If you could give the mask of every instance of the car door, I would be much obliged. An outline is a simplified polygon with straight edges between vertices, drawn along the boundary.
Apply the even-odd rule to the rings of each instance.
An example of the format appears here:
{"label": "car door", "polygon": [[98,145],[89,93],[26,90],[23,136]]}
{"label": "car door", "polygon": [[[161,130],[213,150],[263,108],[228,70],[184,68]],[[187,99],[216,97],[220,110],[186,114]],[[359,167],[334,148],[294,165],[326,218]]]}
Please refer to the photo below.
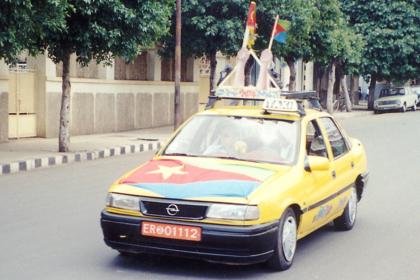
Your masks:
{"label": "car door", "polygon": [[[299,229],[299,234],[303,236],[318,228],[327,222],[332,210],[331,197],[336,191],[335,180],[332,175],[332,169],[315,171],[308,169],[305,175],[304,200],[303,206],[304,206],[301,226]],[[321,130],[317,120],[315,119],[309,121],[306,127],[306,137],[305,148],[307,157],[314,156],[321,157],[325,157],[328,161],[332,162],[333,158],[329,152],[326,144],[328,140],[327,140],[325,131]]]}
{"label": "car door", "polygon": [[331,165],[331,173],[333,180],[333,190],[330,199],[332,208],[331,211],[331,216],[333,216],[342,210],[345,206],[350,193],[350,189],[354,186],[355,176],[354,168],[355,166],[353,157],[351,151],[351,146],[350,142],[335,121],[330,117],[322,117],[320,120],[320,126],[325,132],[328,140],[327,145],[329,149],[330,157],[332,158]]}

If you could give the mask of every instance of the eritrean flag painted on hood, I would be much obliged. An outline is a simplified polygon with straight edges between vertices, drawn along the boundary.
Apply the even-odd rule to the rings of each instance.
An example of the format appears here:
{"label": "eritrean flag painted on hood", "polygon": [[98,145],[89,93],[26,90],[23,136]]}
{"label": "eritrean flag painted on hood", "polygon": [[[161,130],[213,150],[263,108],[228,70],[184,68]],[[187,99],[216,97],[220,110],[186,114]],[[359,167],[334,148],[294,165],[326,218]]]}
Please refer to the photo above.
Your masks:
{"label": "eritrean flag painted on hood", "polygon": [[187,163],[177,159],[168,158],[150,161],[119,182],[121,184],[129,185],[147,190],[167,198],[178,199],[183,199],[203,197],[246,197],[253,191],[267,178],[272,175],[274,171],[262,168],[235,164],[226,164],[218,162],[210,162],[206,161],[205,163],[191,162]]}

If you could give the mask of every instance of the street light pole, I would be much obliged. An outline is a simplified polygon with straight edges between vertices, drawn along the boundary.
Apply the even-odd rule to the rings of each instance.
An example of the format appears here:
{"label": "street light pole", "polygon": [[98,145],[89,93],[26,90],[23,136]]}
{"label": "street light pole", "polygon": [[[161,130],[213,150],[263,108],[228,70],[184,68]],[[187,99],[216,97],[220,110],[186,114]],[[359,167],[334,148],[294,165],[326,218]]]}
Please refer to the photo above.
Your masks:
{"label": "street light pole", "polygon": [[181,0],[176,0],[176,35],[175,58],[175,83],[174,106],[174,129],[177,129],[181,123],[180,98],[180,92],[181,70]]}

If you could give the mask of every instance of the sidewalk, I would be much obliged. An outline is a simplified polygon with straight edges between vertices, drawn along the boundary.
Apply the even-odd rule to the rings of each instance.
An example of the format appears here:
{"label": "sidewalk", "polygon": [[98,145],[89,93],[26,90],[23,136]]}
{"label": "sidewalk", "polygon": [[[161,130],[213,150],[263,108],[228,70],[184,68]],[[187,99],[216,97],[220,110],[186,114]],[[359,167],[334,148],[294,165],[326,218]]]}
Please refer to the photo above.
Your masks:
{"label": "sidewalk", "polygon": [[359,105],[353,105],[352,112],[337,112],[333,114],[337,119],[344,119],[356,117],[361,117],[369,115],[373,115],[373,111],[368,110],[367,107],[367,102],[365,101],[360,101]]}
{"label": "sidewalk", "polygon": [[6,143],[0,143],[0,175],[47,167],[74,162],[90,160],[146,151],[154,151],[159,149],[165,142],[173,131],[172,127],[160,127],[162,128],[147,129],[106,134],[75,136],[71,137],[70,153],[58,153],[58,139],[32,138],[24,138],[16,140],[10,140]]}
{"label": "sidewalk", "polygon": [[[67,153],[58,153],[58,141],[56,138],[52,139],[38,138],[26,138],[15,140],[11,140],[6,143],[0,143],[0,175],[25,171],[33,169],[49,167],[74,162],[90,160],[135,153],[146,151],[156,151],[166,142],[173,130],[173,127],[165,127],[96,135],[72,136],[70,146],[71,152]],[[338,120],[356,117],[360,117],[373,114],[372,111],[368,111],[365,106],[356,106],[352,112],[339,112],[334,114]]]}

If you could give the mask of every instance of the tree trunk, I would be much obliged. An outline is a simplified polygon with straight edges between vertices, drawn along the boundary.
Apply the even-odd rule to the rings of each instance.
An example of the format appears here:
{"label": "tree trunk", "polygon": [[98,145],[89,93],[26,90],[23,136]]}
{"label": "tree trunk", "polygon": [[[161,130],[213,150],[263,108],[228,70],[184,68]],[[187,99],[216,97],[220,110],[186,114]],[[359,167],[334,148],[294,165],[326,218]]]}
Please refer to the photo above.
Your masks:
{"label": "tree trunk", "polygon": [[350,92],[352,96],[353,104],[358,105],[359,103],[359,96],[358,92],[359,82],[359,76],[355,75],[352,75],[351,78]]}
{"label": "tree trunk", "polygon": [[326,98],[324,93],[322,89],[322,81],[324,76],[324,72],[323,69],[319,63],[315,63],[315,71],[316,75],[314,88],[316,89],[317,94],[320,99],[321,104],[326,104]]}
{"label": "tree trunk", "polygon": [[295,61],[291,59],[287,59],[285,60],[288,66],[290,71],[289,84],[289,91],[295,91],[296,89],[296,72]]}
{"label": "tree trunk", "polygon": [[70,106],[71,102],[71,87],[69,71],[70,65],[70,53],[66,53],[63,58],[62,79],[62,95],[60,115],[59,136],[59,152],[69,152],[70,136],[70,114],[71,110]]}
{"label": "tree trunk", "polygon": [[336,64],[335,75],[335,80],[333,90],[333,96],[335,96],[337,100],[338,99],[340,94],[341,88],[341,79],[344,74],[343,75],[342,69],[340,65],[341,64]]}
{"label": "tree trunk", "polygon": [[217,63],[216,52],[212,52],[211,54],[210,52],[210,95],[213,96],[215,91],[214,84],[214,83],[216,72]]}
{"label": "tree trunk", "polygon": [[336,67],[335,62],[332,62],[330,66],[328,68],[328,78],[327,97],[327,103],[326,101],[327,106],[327,110],[331,115],[333,112],[333,91],[335,80],[335,69]]}
{"label": "tree trunk", "polygon": [[175,80],[174,103],[174,131],[180,126],[182,122],[181,99],[181,84],[180,86],[181,80],[181,42],[181,0],[176,0],[176,27],[175,42],[176,40],[175,49]]}
{"label": "tree trunk", "polygon": [[374,96],[376,84],[376,77],[373,75],[372,74],[369,88],[368,105],[368,109],[371,110],[373,110]]}
{"label": "tree trunk", "polygon": [[341,79],[341,86],[345,99],[346,110],[347,112],[351,112],[352,110],[352,105],[351,101],[347,87],[346,77],[348,76],[344,75],[343,75]]}

